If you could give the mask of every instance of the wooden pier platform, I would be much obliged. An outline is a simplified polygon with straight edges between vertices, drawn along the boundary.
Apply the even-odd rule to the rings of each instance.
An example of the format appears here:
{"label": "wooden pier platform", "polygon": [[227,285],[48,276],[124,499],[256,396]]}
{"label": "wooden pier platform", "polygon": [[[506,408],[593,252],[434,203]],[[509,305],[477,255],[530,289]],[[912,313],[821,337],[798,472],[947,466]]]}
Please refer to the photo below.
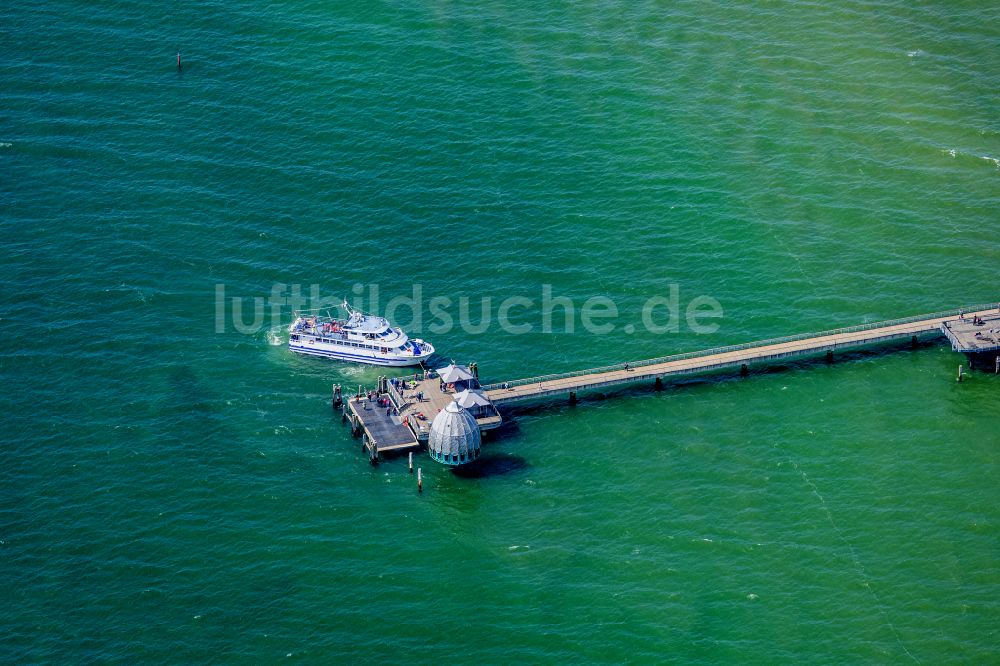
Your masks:
{"label": "wooden pier platform", "polygon": [[386,413],[387,407],[381,407],[374,401],[368,400],[367,396],[357,397],[353,396],[346,402],[344,415],[350,420],[353,431],[362,435],[363,445],[372,460],[376,460],[381,453],[391,451],[399,451],[418,447],[419,443],[415,434],[405,423],[401,416]]}
{"label": "wooden pier platform", "polygon": [[959,331],[955,322],[971,322],[974,317],[994,319],[998,314],[997,305],[985,305],[964,311],[961,317],[958,310],[897,320],[862,325],[814,334],[808,334],[731,346],[568,373],[542,376],[490,384],[483,387],[492,403],[497,404],[569,393],[572,401],[577,392],[609,386],[644,381],[660,380],[664,377],[698,373],[736,367],[746,370],[750,365],[824,353],[831,354],[836,350],[908,338],[915,340],[921,336]]}
{"label": "wooden pier platform", "polygon": [[987,354],[993,352],[1000,352],[1000,312],[994,312],[988,315],[984,315],[977,313],[971,313],[957,320],[945,322],[942,326],[942,330],[952,344],[953,350],[969,354]]}
{"label": "wooden pier platform", "polygon": [[[362,436],[363,446],[374,464],[382,453],[416,448],[429,439],[431,423],[436,415],[456,399],[455,385],[443,387],[440,379],[429,372],[422,372],[411,376],[398,378],[380,377],[376,389],[370,394],[359,387],[359,393],[343,401],[340,385],[333,385],[333,406],[342,412],[344,420],[350,422],[353,434]],[[498,427],[503,420],[493,404],[468,406],[482,431]],[[479,390],[478,380],[474,379],[459,382],[458,389],[467,388]]]}
{"label": "wooden pier platform", "polygon": [[[430,425],[436,415],[454,400],[455,390],[441,389],[438,377],[424,378],[422,374],[406,379],[401,397],[395,387],[389,384],[389,394],[394,404],[398,406],[400,416],[406,418],[407,423],[412,426],[415,434],[420,441],[426,441],[429,436]],[[493,408],[473,413],[482,432],[497,427],[502,423],[501,417]]]}

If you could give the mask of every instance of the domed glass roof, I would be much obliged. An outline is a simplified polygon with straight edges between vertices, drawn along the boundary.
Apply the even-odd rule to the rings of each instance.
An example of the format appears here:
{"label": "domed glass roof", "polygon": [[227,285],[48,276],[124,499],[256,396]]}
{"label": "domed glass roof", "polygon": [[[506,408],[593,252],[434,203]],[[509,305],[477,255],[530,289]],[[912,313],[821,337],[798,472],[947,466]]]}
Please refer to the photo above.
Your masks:
{"label": "domed glass roof", "polygon": [[428,449],[431,457],[438,462],[448,465],[461,465],[471,462],[479,457],[481,445],[480,431],[474,417],[465,409],[455,402],[451,402],[434,419],[431,425],[428,443]]}

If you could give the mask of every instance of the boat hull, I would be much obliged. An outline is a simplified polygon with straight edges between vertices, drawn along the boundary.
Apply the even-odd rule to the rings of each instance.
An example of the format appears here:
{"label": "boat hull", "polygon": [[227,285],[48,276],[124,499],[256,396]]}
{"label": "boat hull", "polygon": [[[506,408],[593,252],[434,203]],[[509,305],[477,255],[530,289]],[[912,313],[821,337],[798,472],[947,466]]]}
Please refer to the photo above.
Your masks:
{"label": "boat hull", "polygon": [[371,355],[344,350],[324,345],[294,345],[290,344],[289,349],[294,352],[314,356],[329,358],[348,362],[368,364],[389,367],[404,367],[417,365],[429,358],[434,351],[414,357],[413,356],[401,357],[379,354]]}

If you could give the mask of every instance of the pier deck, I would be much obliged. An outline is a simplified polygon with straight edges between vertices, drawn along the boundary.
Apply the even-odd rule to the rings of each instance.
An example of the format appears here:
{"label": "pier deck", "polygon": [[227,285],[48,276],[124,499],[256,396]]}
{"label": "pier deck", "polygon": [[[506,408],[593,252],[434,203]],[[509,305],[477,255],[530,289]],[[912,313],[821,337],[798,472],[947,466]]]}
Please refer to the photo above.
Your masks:
{"label": "pier deck", "polygon": [[[418,440],[427,441],[431,422],[438,413],[454,400],[455,391],[441,390],[439,378],[417,379],[409,381],[402,397],[390,384],[389,393],[393,401],[399,408],[400,417],[407,417],[407,422],[413,427]],[[498,414],[490,414],[486,416],[479,416],[475,419],[481,430],[487,430],[500,426],[502,419]],[[423,398],[418,398],[422,392]]]}
{"label": "pier deck", "polygon": [[789,358],[820,354],[840,349],[895,340],[956,331],[955,322],[970,322],[976,316],[993,319],[998,315],[997,306],[993,305],[967,312],[961,321],[957,311],[863,325],[815,334],[809,334],[726,347],[557,375],[551,375],[484,385],[487,396],[495,404],[588,390],[608,386],[663,378],[668,376],[699,373]]}
{"label": "pier deck", "polygon": [[351,415],[352,427],[362,430],[363,436],[363,443],[371,456],[377,456],[379,453],[418,447],[419,443],[413,431],[403,423],[402,417],[394,415],[386,415],[386,407],[381,407],[364,397],[360,398],[352,397],[346,402]]}
{"label": "pier deck", "polygon": [[[1000,350],[1000,313],[995,312],[990,315],[985,315],[978,313],[967,315],[961,319],[945,322],[942,326],[942,330],[951,343],[955,351],[972,354],[981,354]],[[979,317],[979,324],[975,317]]]}

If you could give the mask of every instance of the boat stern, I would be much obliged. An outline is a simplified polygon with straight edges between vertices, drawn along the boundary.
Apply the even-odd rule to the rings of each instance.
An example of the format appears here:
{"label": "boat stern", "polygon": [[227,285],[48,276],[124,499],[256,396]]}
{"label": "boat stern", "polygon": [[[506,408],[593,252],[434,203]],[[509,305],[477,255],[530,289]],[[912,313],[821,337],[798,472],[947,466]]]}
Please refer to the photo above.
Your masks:
{"label": "boat stern", "polygon": [[413,358],[423,360],[428,358],[435,353],[435,349],[432,344],[421,339],[412,339],[410,343],[414,345],[413,354]]}

